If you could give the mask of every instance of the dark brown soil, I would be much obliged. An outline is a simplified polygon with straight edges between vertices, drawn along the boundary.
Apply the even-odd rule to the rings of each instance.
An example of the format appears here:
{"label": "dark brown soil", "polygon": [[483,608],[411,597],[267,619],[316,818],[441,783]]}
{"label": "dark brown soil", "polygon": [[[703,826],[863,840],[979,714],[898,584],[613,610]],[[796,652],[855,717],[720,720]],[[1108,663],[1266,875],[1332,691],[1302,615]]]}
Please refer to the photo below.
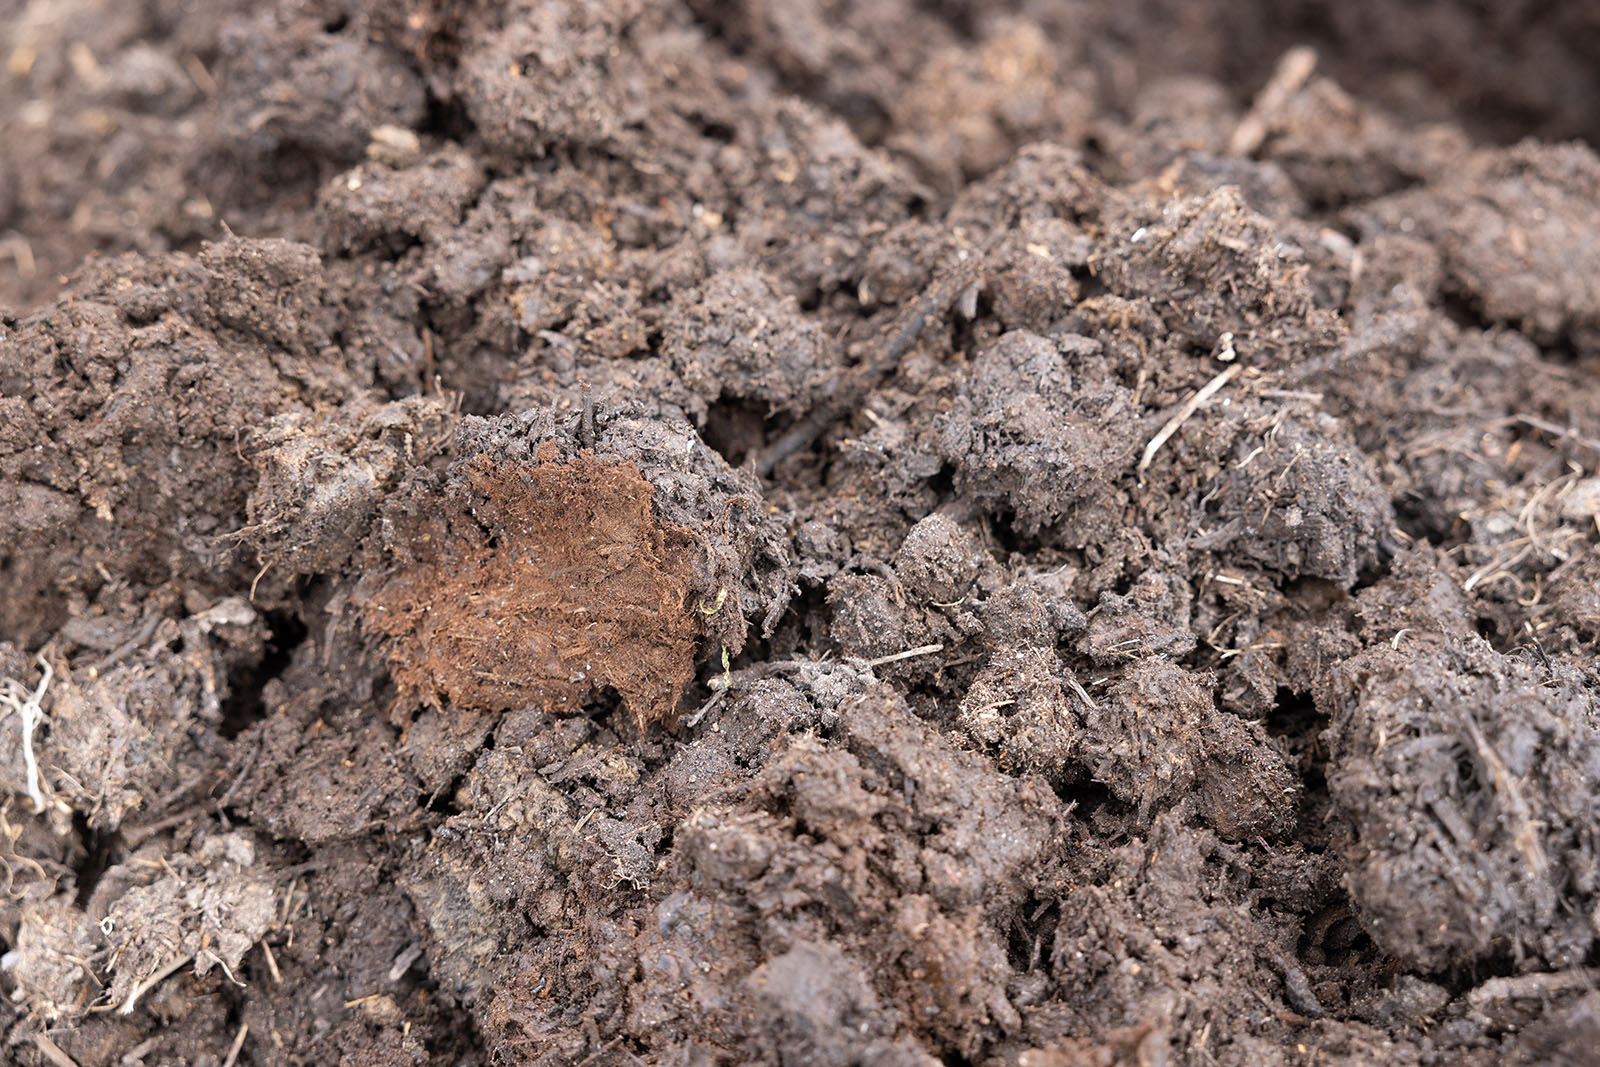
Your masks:
{"label": "dark brown soil", "polygon": [[1595,1064],[1600,1046],[1600,163],[1600,10],[1593,3],[1291,3],[594,0],[221,1],[0,0],[0,1059],[22,1065],[960,1065]]}

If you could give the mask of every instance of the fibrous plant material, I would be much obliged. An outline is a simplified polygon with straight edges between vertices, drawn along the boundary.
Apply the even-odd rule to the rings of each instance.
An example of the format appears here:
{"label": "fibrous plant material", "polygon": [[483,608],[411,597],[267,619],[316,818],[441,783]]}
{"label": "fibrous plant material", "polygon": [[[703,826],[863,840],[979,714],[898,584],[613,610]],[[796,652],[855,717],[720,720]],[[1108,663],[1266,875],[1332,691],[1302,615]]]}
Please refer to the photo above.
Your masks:
{"label": "fibrous plant material", "polygon": [[530,463],[504,462],[482,454],[463,462],[443,487],[417,484],[400,493],[384,510],[380,537],[389,570],[362,605],[365,628],[388,639],[386,654],[397,682],[406,692],[469,709],[500,710],[523,706],[576,707],[605,685],[614,688],[641,727],[671,714],[692,673],[699,626],[690,602],[693,574],[686,532],[660,521],[652,512],[651,487],[631,464],[598,459],[585,451],[563,461],[551,443]]}
{"label": "fibrous plant material", "polygon": [[180,1063],[483,1067],[772,1064],[1281,1067],[1306,1063],[1589,1067],[1596,1046],[1600,939],[1600,289],[1600,27],[1590,3],[832,0],[216,0],[210,3],[1,2],[0,177],[0,994],[0,1061],[27,1067]]}

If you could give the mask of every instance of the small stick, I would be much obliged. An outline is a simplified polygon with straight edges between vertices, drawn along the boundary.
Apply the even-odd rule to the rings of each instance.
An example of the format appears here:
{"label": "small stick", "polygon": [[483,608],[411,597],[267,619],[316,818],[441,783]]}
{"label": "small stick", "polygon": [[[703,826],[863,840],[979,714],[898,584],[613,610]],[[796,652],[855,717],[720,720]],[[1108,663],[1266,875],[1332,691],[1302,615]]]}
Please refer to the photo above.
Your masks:
{"label": "small stick", "polygon": [[178,958],[157,971],[137,986],[119,1008],[119,1013],[123,1015],[132,1014],[140,997],[165,979],[191,961],[192,956],[186,955]]}
{"label": "small stick", "polygon": [[1562,440],[1570,440],[1596,453],[1600,453],[1600,442],[1582,436],[1574,429],[1565,429],[1552,422],[1529,415],[1522,414],[1513,417],[1513,421],[1520,422],[1530,427],[1550,434]]}
{"label": "small stick", "polygon": [[1255,152],[1265,140],[1270,122],[1281,111],[1288,100],[1309,78],[1317,63],[1317,54],[1309,47],[1301,46],[1289,49],[1280,59],[1267,83],[1256,97],[1249,111],[1237,126],[1230,139],[1229,153],[1236,156],[1247,156]]}
{"label": "small stick", "polygon": [[33,1038],[36,1047],[43,1056],[58,1067],[78,1067],[78,1064],[48,1037],[41,1033],[34,1033]]}
{"label": "small stick", "polygon": [[617,1037],[599,1047],[584,1059],[577,1064],[577,1067],[588,1067],[597,1060],[600,1056],[621,1044],[623,1038]]}
{"label": "small stick", "polygon": [[234,1067],[248,1033],[249,1027],[247,1023],[242,1023],[223,1062],[222,1067]]}
{"label": "small stick", "polygon": [[1190,417],[1240,372],[1242,365],[1236,363],[1228,366],[1197,391],[1157,433],[1146,446],[1137,468],[1141,477],[1148,468],[1157,452]]}
{"label": "small stick", "polygon": [[134,1046],[121,1056],[122,1067],[129,1067],[129,1065],[142,1065],[143,1058],[160,1044],[160,1035],[147,1039]]}
{"label": "small stick", "polygon": [[398,955],[387,974],[387,980],[392,983],[400,980],[415,962],[424,953],[421,945],[413,944]]}
{"label": "small stick", "polygon": [[695,712],[683,720],[683,726],[692,729],[712,710],[726,698],[730,689],[725,685],[715,690],[710,698]]}
{"label": "small stick", "polygon": [[906,650],[901,652],[867,661],[865,666],[876,667],[920,656],[940,652],[945,648],[942,644],[931,644]]}
{"label": "small stick", "polygon": [[770,477],[778,464],[790,456],[807,448],[898,367],[899,361],[917,340],[930,319],[948,306],[956,291],[966,286],[975,268],[967,267],[957,269],[933,283],[890,331],[881,350],[846,372],[845,381],[833,396],[825,400],[769,447],[757,462],[756,470],[761,477]]}
{"label": "small stick", "polygon": [[191,808],[147,825],[131,828],[126,835],[124,846],[131,851],[137,848],[150,838],[164,831],[181,825],[207,813],[210,807],[209,803],[202,803]]}
{"label": "small stick", "polygon": [[206,955],[210,957],[220,968],[231,983],[241,988],[247,988],[246,984],[235,977],[231,970],[223,959],[215,952],[209,949],[205,949]]}
{"label": "small stick", "polygon": [[223,794],[215,803],[214,808],[219,811],[229,805],[242,784],[258,763],[265,747],[266,742],[264,734],[255,747],[249,759],[234,778]]}
{"label": "small stick", "polygon": [[259,943],[262,950],[270,973],[275,984],[281,984],[282,976],[274,955],[267,941],[263,940]]}
{"label": "small stick", "polygon": [[1517,786],[1515,778],[1483,733],[1476,720],[1470,713],[1462,711],[1460,719],[1481,760],[1490,773],[1493,789],[1506,808],[1506,813],[1513,824],[1513,844],[1523,855],[1533,873],[1542,878],[1549,872],[1549,863],[1539,833],[1540,821],[1535,819],[1529,806]]}
{"label": "small stick", "polygon": [[91,676],[104,672],[113,666],[146,642],[155,632],[164,617],[158,611],[144,622],[137,633],[129,640],[91,667]]}

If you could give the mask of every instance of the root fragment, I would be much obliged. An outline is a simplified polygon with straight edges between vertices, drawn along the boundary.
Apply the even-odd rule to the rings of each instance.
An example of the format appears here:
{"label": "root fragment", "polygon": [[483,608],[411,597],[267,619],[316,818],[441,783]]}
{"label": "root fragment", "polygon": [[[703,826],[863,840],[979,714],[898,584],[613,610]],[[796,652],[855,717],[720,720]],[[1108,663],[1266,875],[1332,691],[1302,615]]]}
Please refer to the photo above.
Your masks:
{"label": "root fragment", "polygon": [[944,647],[942,644],[930,644],[909,649],[896,653],[866,661],[866,667],[877,667],[924,655],[932,654],[942,651]]}
{"label": "root fragment", "polygon": [[30,693],[19,681],[4,678],[0,690],[0,706],[16,711],[21,721],[23,755],[26,769],[27,792],[33,803],[35,814],[44,812],[47,805],[41,786],[37,760],[33,745],[33,739],[36,728],[43,721],[42,700],[53,679],[53,667],[41,652],[37,659],[43,672],[37,687]]}
{"label": "root fragment", "polygon": [[193,959],[192,955],[182,955],[167,964],[148,977],[133,989],[118,1009],[120,1015],[132,1015],[140,998],[168,977],[179,970]]}
{"label": "root fragment", "polygon": [[1200,388],[1154,436],[1146,446],[1137,468],[1141,477],[1151,464],[1157,452],[1195,412],[1209,400],[1240,372],[1242,366],[1234,362]]}

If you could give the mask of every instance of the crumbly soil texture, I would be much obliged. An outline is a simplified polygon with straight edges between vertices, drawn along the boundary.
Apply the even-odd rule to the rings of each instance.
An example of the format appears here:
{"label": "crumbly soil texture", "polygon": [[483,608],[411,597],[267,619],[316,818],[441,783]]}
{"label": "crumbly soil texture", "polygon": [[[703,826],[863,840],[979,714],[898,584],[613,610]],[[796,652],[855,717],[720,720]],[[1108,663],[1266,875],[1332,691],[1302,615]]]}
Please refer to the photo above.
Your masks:
{"label": "crumbly soil texture", "polygon": [[0,0],[0,1060],[25,1067],[967,1065],[975,1067],[1594,1064],[1600,1044],[1600,139],[1600,16],[1594,3],[1094,0],[408,0]]}

